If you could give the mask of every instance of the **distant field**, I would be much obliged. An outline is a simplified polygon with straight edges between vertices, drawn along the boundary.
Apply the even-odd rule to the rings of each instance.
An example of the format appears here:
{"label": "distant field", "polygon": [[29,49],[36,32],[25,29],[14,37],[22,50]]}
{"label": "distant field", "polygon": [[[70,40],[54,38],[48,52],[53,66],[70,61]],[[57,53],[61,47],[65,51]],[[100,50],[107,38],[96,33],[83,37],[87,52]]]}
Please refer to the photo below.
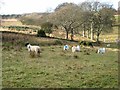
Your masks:
{"label": "distant field", "polygon": [[18,25],[22,25],[22,24],[19,20],[15,19],[3,19],[1,23],[1,25],[5,26],[16,25],[14,26]]}
{"label": "distant field", "polygon": [[[118,53],[114,51],[107,50],[105,54],[97,54],[95,48],[90,48],[82,47],[80,52],[73,53],[72,54],[71,49],[67,51],[63,51],[63,45],[60,44],[57,39],[42,38],[38,38],[33,36],[19,34],[7,33],[3,33],[3,40],[2,47],[3,45],[2,52],[2,82],[3,88],[8,88],[6,87],[13,88],[47,88],[98,88],[118,88]],[[40,57],[34,58],[30,57],[26,48],[24,45],[27,41],[33,44],[37,44],[41,46],[42,52]],[[70,45],[73,45],[78,44],[68,41],[62,41],[64,44],[67,43]]]}

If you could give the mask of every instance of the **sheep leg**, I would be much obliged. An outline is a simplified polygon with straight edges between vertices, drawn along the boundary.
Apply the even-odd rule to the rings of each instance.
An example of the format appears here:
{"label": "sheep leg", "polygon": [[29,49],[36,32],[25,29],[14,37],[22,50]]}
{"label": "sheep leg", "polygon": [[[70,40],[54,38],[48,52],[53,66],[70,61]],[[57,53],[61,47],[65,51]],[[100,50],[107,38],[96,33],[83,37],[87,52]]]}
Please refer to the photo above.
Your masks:
{"label": "sheep leg", "polygon": [[37,56],[40,57],[40,50],[38,49],[36,53]]}

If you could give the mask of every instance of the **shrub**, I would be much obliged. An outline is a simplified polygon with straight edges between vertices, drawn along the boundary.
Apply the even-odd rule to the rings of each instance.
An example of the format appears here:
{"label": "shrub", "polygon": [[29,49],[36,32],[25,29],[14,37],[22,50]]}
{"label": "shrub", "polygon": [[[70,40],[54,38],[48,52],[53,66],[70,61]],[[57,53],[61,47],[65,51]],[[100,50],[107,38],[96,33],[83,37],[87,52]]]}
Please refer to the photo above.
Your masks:
{"label": "shrub", "polygon": [[92,42],[87,42],[87,46],[89,46],[93,47],[93,46]]}
{"label": "shrub", "polygon": [[87,45],[86,41],[82,41],[78,44],[86,46]]}
{"label": "shrub", "polygon": [[52,33],[52,29],[53,25],[51,22],[46,22],[42,24],[41,27],[45,32],[46,33],[51,34]]}
{"label": "shrub", "polygon": [[37,35],[39,37],[46,37],[46,35],[44,31],[45,30],[40,29],[42,30],[38,30]]}
{"label": "shrub", "polygon": [[58,40],[55,40],[54,45],[62,45],[63,44],[62,41]]}
{"label": "shrub", "polygon": [[84,41],[82,41],[78,44],[86,46],[90,46],[93,47],[93,46],[92,42]]}

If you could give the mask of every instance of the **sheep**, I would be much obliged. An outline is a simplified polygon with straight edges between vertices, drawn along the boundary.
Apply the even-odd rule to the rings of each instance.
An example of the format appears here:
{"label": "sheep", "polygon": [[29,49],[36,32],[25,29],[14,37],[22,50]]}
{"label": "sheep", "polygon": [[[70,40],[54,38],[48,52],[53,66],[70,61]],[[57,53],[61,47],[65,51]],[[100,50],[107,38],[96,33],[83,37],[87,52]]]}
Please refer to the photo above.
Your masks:
{"label": "sheep", "polygon": [[105,53],[106,49],[105,51],[105,48],[99,48],[97,53],[103,53],[101,54]]}
{"label": "sheep", "polygon": [[64,50],[68,50],[69,48],[68,44],[67,46],[66,44],[63,49]]}
{"label": "sheep", "polygon": [[110,44],[107,44],[107,47],[110,47]]}
{"label": "sheep", "polygon": [[41,51],[39,46],[33,46],[28,43],[27,43],[24,45],[28,47],[27,48],[29,52],[34,54],[38,56],[40,55]]}
{"label": "sheep", "polygon": [[72,52],[74,53],[76,50],[76,46],[72,46]]}
{"label": "sheep", "polygon": [[76,47],[76,51],[80,52],[78,51],[80,51],[80,46],[78,44]]}
{"label": "sheep", "polygon": [[80,46],[78,45],[76,46],[72,46],[72,52],[79,52],[80,50]]}

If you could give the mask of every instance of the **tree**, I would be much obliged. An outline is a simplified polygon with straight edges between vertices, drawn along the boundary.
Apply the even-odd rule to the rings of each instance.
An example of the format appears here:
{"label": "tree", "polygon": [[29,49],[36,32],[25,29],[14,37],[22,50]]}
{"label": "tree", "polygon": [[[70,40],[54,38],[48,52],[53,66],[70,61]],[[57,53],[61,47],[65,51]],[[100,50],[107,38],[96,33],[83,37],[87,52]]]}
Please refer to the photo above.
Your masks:
{"label": "tree", "polygon": [[[83,28],[83,34],[85,34],[85,32],[86,30],[84,29],[88,28],[88,35],[90,31],[91,35],[91,40],[95,39],[94,38],[95,33],[97,37],[97,41],[99,41],[99,37],[102,31],[103,32],[104,32],[108,30],[109,27],[109,31],[112,27],[112,25],[114,21],[114,10],[111,5],[98,2],[83,2],[83,3],[79,5],[83,11],[82,14],[85,19],[82,20],[84,21],[83,26],[84,30]],[[85,24],[90,23],[87,25]],[[84,36],[86,35],[82,35]]]}
{"label": "tree", "polygon": [[39,31],[38,29],[37,36],[40,37],[46,37],[45,31],[41,29]]}
{"label": "tree", "polygon": [[93,30],[93,16],[92,3],[94,2],[88,2],[86,1],[79,4],[80,9],[81,7],[82,12],[81,16],[82,14],[82,20],[80,20],[84,23],[82,24],[83,32],[83,37],[85,37],[86,35],[86,30],[87,32],[87,37],[89,38],[90,31],[91,33],[91,38],[92,40],[94,36],[92,35],[94,35],[93,32],[94,28]]}
{"label": "tree", "polygon": [[51,20],[49,21],[55,24],[59,25],[63,27],[66,33],[66,39],[68,39],[68,34],[71,33],[71,40],[73,40],[73,35],[76,29],[77,28],[81,25],[80,20],[81,16],[80,18],[80,12],[81,14],[79,7],[75,4],[69,3],[71,4],[68,4],[63,7],[62,7],[49,15],[47,19],[47,20]]}
{"label": "tree", "polygon": [[113,8],[112,10],[110,7],[104,6],[104,8],[102,8],[97,14],[96,12],[95,19],[95,27],[97,38],[97,42],[99,42],[99,37],[102,31],[103,32],[110,32],[111,29],[112,31],[112,26],[115,21],[114,14]]}
{"label": "tree", "polygon": [[56,7],[54,11],[57,11],[66,6],[72,5],[72,3],[68,3],[66,2],[61,4],[60,4]]}
{"label": "tree", "polygon": [[45,31],[45,33],[51,34],[52,32],[52,30],[53,24],[49,22],[46,22],[41,25],[41,29]]}

